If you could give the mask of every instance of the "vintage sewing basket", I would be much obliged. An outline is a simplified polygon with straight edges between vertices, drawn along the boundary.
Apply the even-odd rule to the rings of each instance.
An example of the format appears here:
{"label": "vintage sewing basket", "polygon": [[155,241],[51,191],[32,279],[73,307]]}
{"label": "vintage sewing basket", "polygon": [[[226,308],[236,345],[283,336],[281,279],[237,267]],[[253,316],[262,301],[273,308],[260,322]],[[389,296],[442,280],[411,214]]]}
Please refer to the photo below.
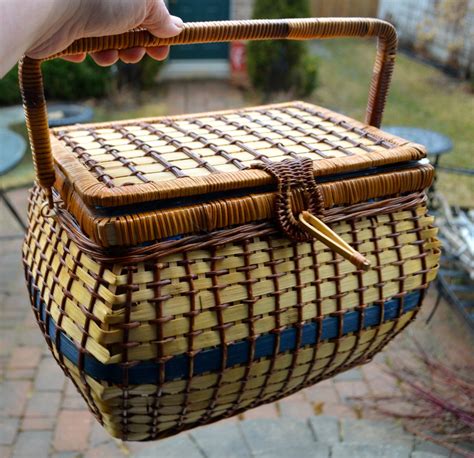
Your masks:
{"label": "vintage sewing basket", "polygon": [[425,148],[379,130],[396,51],[396,33],[391,25],[380,20],[356,18],[188,23],[177,38],[158,39],[142,29],[111,37],[81,39],[56,56],[107,49],[237,40],[377,37],[378,43],[365,124],[309,103],[296,102],[227,111],[73,126],[48,130],[40,61],[24,57],[20,66],[20,80],[38,184],[31,192],[28,229],[22,254],[34,313],[56,360],[81,393],[94,415],[113,436],[128,440],[151,440],[224,418],[287,395],[368,360],[415,318],[429,283],[435,278],[440,251],[432,218],[427,213],[425,191],[432,181],[433,169],[424,159]]}

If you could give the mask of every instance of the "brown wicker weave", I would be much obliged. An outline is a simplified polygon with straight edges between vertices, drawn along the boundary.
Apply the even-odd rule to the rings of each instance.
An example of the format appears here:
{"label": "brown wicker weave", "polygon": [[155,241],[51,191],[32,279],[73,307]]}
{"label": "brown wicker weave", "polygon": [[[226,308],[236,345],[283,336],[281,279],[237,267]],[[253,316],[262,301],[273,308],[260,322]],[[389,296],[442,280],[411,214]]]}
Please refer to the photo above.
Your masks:
{"label": "brown wicker weave", "polygon": [[36,318],[57,361],[79,390],[97,419],[115,436],[130,440],[147,440],[167,436],[197,425],[208,423],[276,399],[368,360],[416,316],[426,289],[436,274],[440,249],[432,219],[427,213],[424,191],[431,183],[434,169],[422,160],[425,148],[379,130],[396,49],[396,34],[391,24],[375,19],[309,19],[301,20],[251,21],[186,24],[180,36],[160,40],[141,30],[112,37],[81,39],[56,56],[137,46],[274,38],[304,39],[342,36],[375,37],[379,38],[365,124],[320,107],[298,102],[229,111],[75,126],[48,131],[40,68],[41,62],[25,57],[20,66],[20,79],[38,184],[32,191],[29,212],[30,224],[23,250],[26,277]]}

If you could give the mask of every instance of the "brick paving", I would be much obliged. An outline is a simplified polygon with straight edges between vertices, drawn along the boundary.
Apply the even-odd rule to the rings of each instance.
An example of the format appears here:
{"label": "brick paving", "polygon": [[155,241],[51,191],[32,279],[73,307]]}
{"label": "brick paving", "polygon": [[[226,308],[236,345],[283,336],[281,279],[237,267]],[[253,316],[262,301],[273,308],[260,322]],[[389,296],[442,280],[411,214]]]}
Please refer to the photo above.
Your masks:
{"label": "brick paving", "polygon": [[[446,303],[442,302],[432,322],[427,327],[424,322],[435,301],[435,291],[430,291],[424,308],[414,325],[367,365],[336,376],[278,402],[250,410],[244,414],[169,440],[152,443],[125,443],[111,438],[93,418],[72,383],[67,381],[49,353],[29,306],[20,259],[22,234],[19,226],[0,200],[0,458],[17,457],[110,457],[133,456],[193,457],[300,456],[331,457],[390,456],[425,458],[432,452],[447,456],[446,452],[428,444],[418,443],[411,438],[409,448],[406,443],[379,444],[378,433],[370,419],[380,421],[380,415],[362,409],[350,398],[354,396],[391,395],[398,391],[395,381],[383,372],[382,362],[393,354],[400,355],[400,349],[410,334],[416,335],[428,351],[462,364],[471,357],[472,337]],[[241,106],[245,103],[240,92],[218,82],[198,83],[186,83],[166,91],[164,99],[170,113],[195,112]],[[7,194],[21,215],[26,219],[27,191],[20,189]],[[368,447],[355,444],[357,435],[369,442],[377,442]],[[341,442],[343,430],[352,435],[350,441]],[[393,431],[393,425],[388,424],[385,431]],[[362,427],[357,421],[364,419]]]}

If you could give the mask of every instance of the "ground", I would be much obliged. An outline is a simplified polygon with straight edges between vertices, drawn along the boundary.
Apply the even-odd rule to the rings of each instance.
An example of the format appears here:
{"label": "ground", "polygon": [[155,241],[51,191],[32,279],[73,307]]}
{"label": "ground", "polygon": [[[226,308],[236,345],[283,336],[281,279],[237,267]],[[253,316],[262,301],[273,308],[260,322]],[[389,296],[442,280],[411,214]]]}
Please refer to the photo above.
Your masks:
{"label": "ground", "polygon": [[[24,282],[20,258],[22,230],[4,206],[0,206],[2,221],[0,228],[0,323],[0,380],[1,384],[0,403],[0,457],[23,457],[32,452],[40,458],[50,455],[56,457],[114,457],[132,455],[159,446],[154,444],[125,443],[111,439],[93,418],[72,384],[65,377],[50,354],[30,307]],[[419,316],[413,325],[393,342],[369,364],[349,371],[315,385],[276,403],[265,405],[249,411],[242,415],[217,423],[222,426],[245,420],[265,419],[269,421],[282,418],[288,423],[324,418],[324,423],[359,418],[377,420],[388,419],[360,406],[351,396],[391,395],[398,393],[399,387],[385,371],[385,361],[401,356],[411,336],[416,336],[426,350],[442,359],[461,364],[472,363],[472,337],[464,324],[447,303],[443,302],[428,326],[425,321],[435,302],[436,291],[432,289]],[[26,215],[27,189],[20,189],[7,194],[22,216]],[[343,445],[334,445],[333,456],[340,448],[344,452]],[[367,443],[374,433],[367,427]],[[178,440],[173,447],[183,446]]]}

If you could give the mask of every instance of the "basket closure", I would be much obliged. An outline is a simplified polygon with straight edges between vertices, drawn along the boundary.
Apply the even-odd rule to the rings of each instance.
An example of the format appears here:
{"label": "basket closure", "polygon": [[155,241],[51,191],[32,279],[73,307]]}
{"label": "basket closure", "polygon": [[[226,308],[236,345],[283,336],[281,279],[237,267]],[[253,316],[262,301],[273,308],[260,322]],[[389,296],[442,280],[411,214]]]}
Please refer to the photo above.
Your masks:
{"label": "basket closure", "polygon": [[370,266],[370,262],[360,253],[353,248],[319,219],[307,211],[304,211],[299,214],[299,222],[311,235],[342,256],[358,268],[367,271]]}
{"label": "basket closure", "polygon": [[[313,161],[308,158],[302,158],[272,163],[256,164],[252,167],[261,169],[272,175],[277,180],[278,190],[275,199],[275,213],[279,228],[291,239],[297,241],[307,241],[315,238],[350,262],[359,269],[368,270],[371,264],[366,258],[347,243],[336,233],[314,215],[322,214],[324,209],[323,195],[314,178],[313,167]],[[306,209],[296,217],[292,209],[292,195],[295,190],[303,191]]]}

